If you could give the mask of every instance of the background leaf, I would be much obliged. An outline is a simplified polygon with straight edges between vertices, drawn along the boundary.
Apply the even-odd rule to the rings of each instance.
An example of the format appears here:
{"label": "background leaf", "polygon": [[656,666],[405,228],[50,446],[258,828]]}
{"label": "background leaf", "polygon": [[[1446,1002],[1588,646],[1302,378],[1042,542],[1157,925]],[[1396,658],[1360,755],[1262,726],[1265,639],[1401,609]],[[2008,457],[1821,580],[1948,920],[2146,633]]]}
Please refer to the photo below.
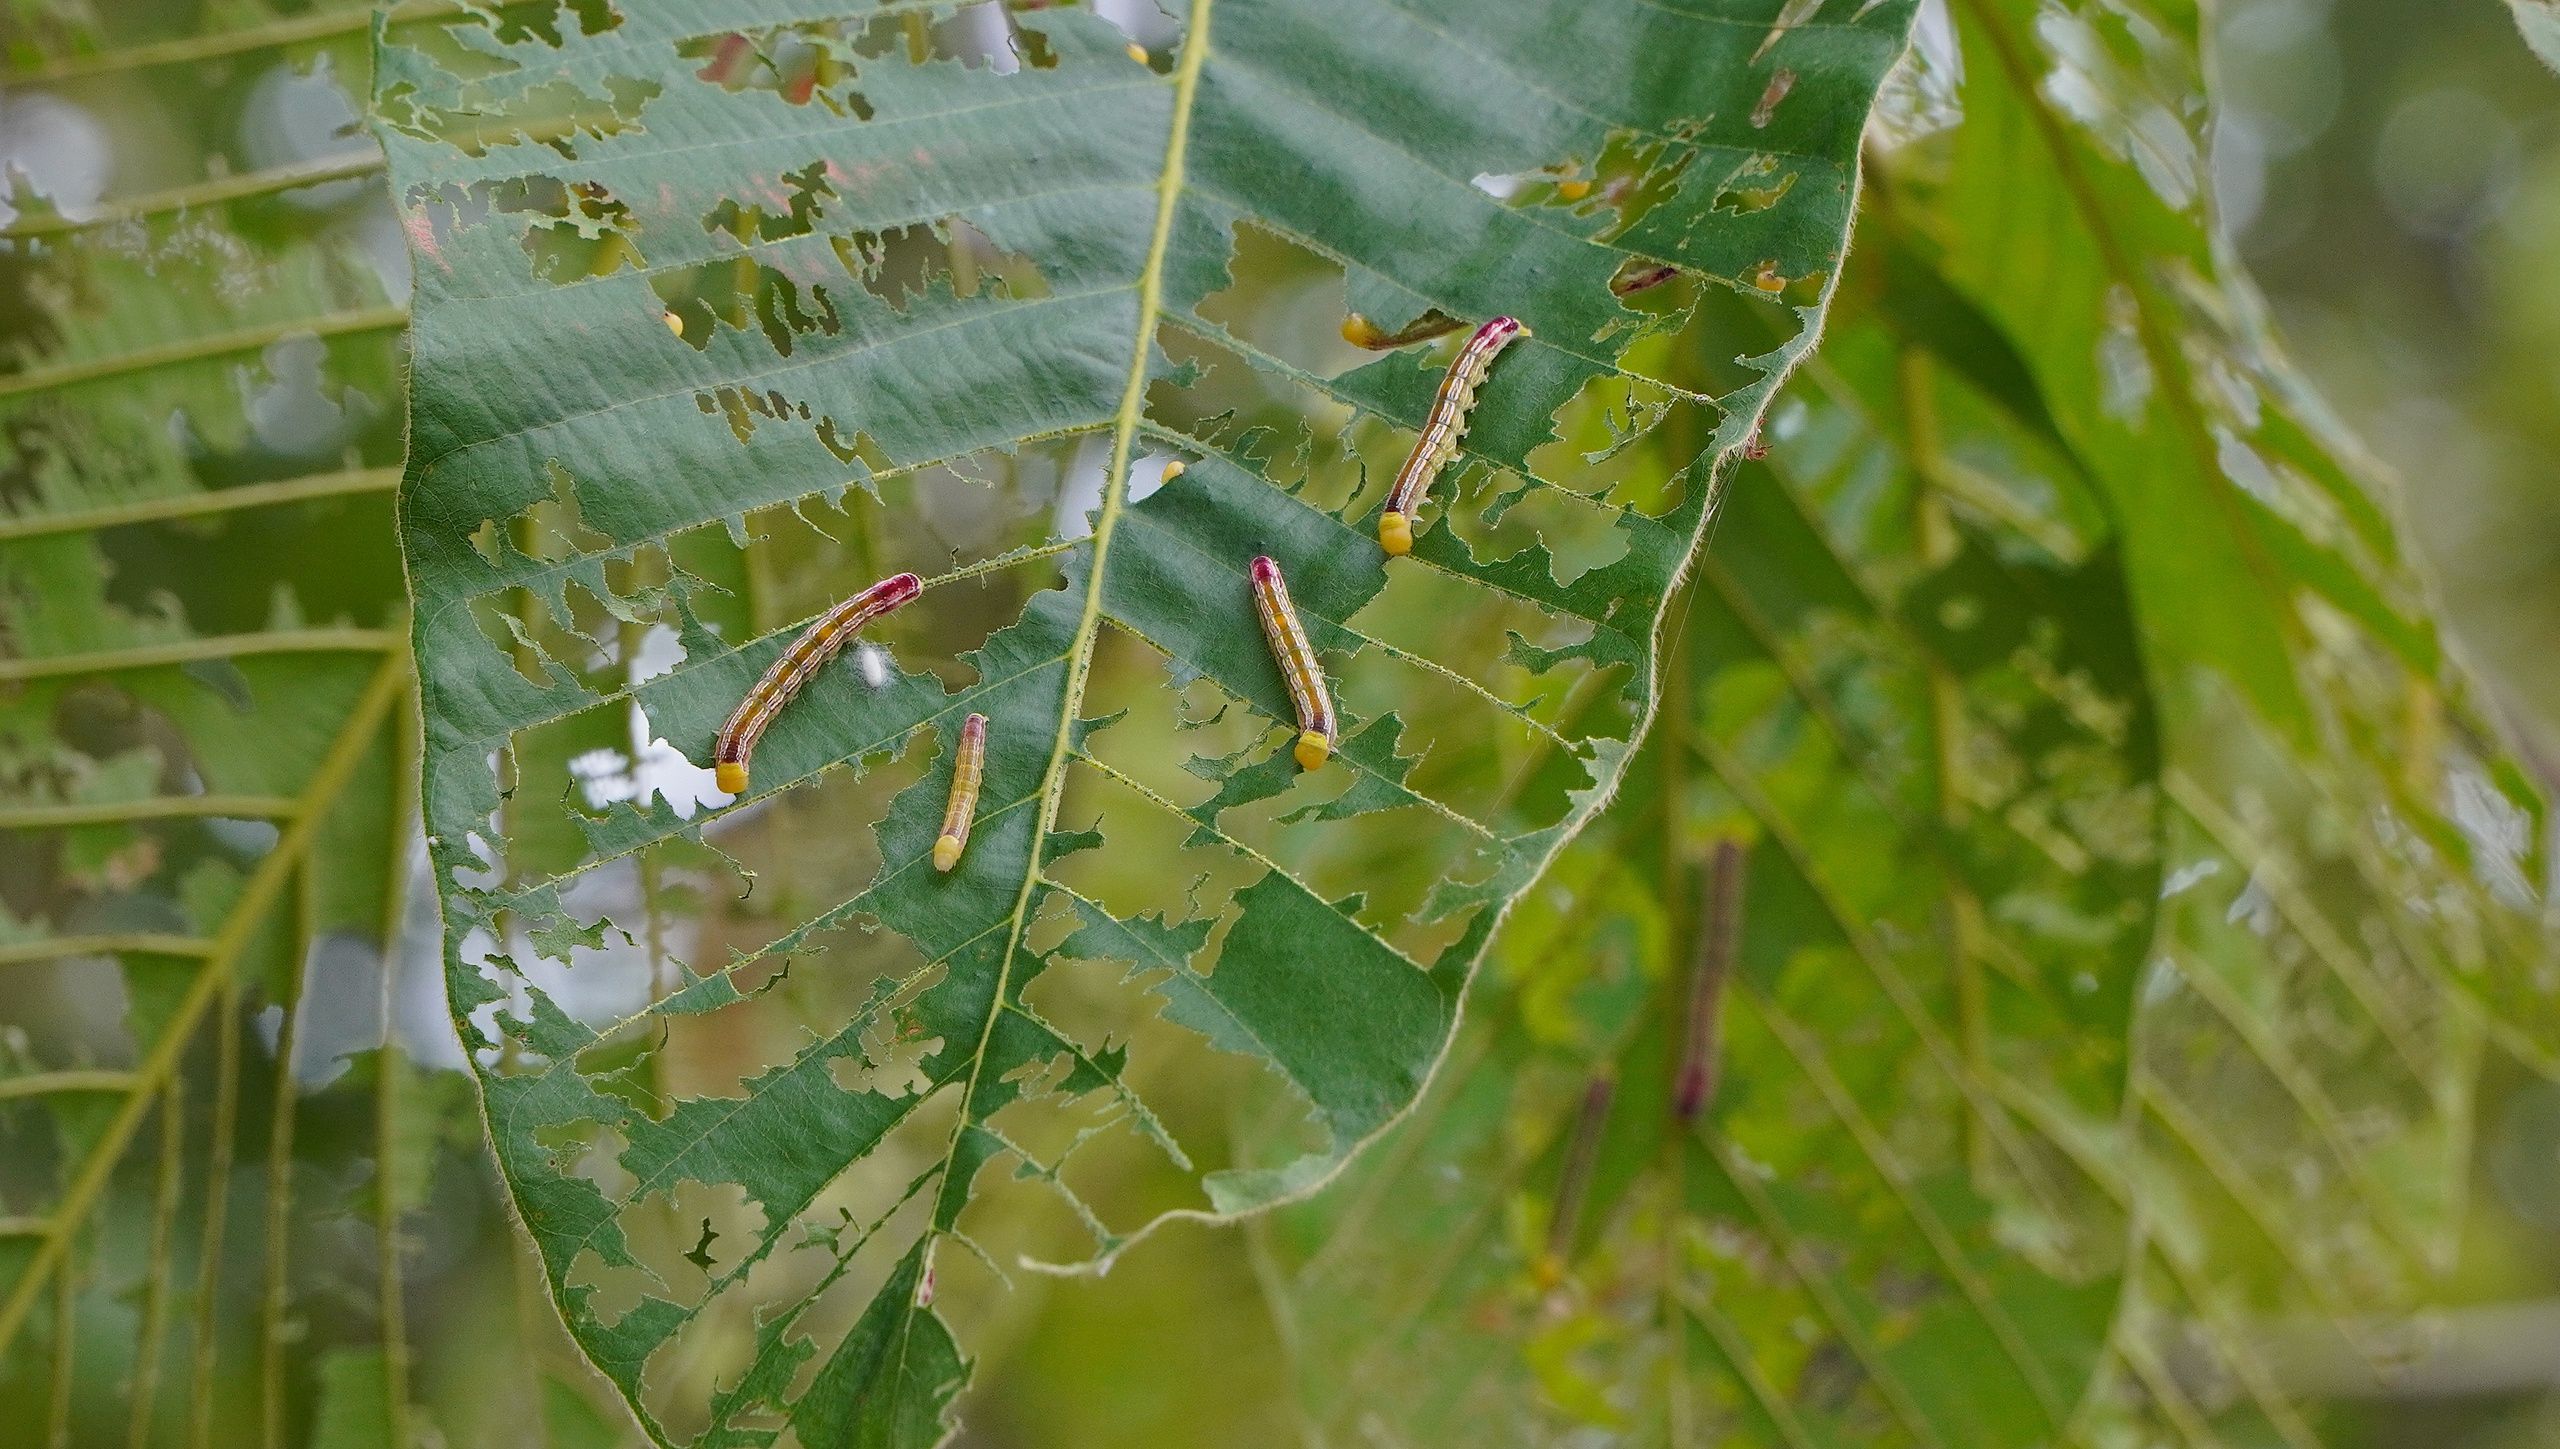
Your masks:
{"label": "background leaf", "polygon": [[[1651,695],[1654,621],[1709,509],[1713,466],[1744,444],[1839,267],[1860,126],[1910,7],[1810,26],[1783,8],[1193,4],[1178,35],[1073,9],[892,7],[847,18],[740,0],[663,12],[587,7],[407,26],[380,52],[377,104],[420,274],[412,448],[404,514],[427,717],[426,793],[457,1023],[480,1071],[496,1150],[575,1336],[664,1439],[932,1442],[964,1367],[934,1294],[977,1287],[1011,1257],[1106,1261],[1167,1212],[1237,1213],[1307,1190],[1408,1103],[1442,1051],[1468,973],[1506,907],[1608,792]],[[1369,540],[1377,500],[1452,344],[1364,361],[1326,339],[1349,306],[1393,332],[1423,313],[1520,315],[1538,334],[1498,366],[1438,524],[1392,569]],[[759,751],[751,797],[717,810],[689,764],[797,619],[896,567],[928,576],[928,599],[874,632],[892,653],[818,679]],[[1258,551],[1281,558],[1345,707],[1340,764],[1302,779],[1287,761],[1281,684],[1247,612],[1241,572]],[[1248,1166],[1205,1161],[1141,1091],[1150,1075],[1220,1079],[1292,1102],[1293,1150]],[[985,806],[960,871],[924,871],[957,718],[992,716]],[[1244,328],[1228,294],[1301,274],[1305,311],[1272,329]],[[707,1080],[670,1080],[679,1036],[753,1040]],[[702,932],[660,909],[669,888],[734,899],[778,885]],[[808,809],[831,822],[812,860],[757,827]],[[1684,276],[1621,305],[1612,279],[1666,262]],[[976,1211],[1009,1178],[1046,1207]]]}
{"label": "background leaf", "polygon": [[0,267],[0,1058],[0,1419],[13,1443],[408,1443],[449,1407],[437,1386],[457,1355],[441,1340],[411,1352],[404,1273],[422,1208],[444,1192],[425,1277],[470,1302],[447,1255],[482,1232],[499,1250],[495,1302],[506,1303],[503,1222],[466,1185],[481,1171],[453,1074],[421,1071],[405,1057],[422,1036],[399,994],[408,874],[419,863],[409,671],[391,498],[404,445],[397,381],[408,272],[376,148],[359,128],[370,6],[12,6],[6,19]]}
{"label": "background leaf", "polygon": [[[2256,297],[2206,243],[2192,30],[2151,11],[1960,0],[1947,47],[1923,42],[1906,83],[1942,86],[1962,125],[1892,141],[1827,346],[1776,408],[1770,466],[1738,476],[1701,575],[1689,640],[1698,685],[1658,734],[1662,823],[1622,804],[1559,867],[1558,935],[1509,937],[1487,1041],[1339,1196],[1289,1213],[1269,1242],[1269,1274],[1314,1421],[1435,1441],[1533,1439],[1558,1420],[1673,1443],[1702,1423],[1741,1442],[2040,1442],[2060,1431],[1976,1337],[2039,1301],[2078,1306],[2020,1334],[2063,1355],[2072,1433],[2318,1440],[2275,1355],[2315,1341],[2349,1361],[2385,1362],[2387,1324],[2446,1288],[2465,1188],[2471,1094],[2484,1033],[2537,1062],[2551,1043],[2539,798],[2476,720],[2430,629],[2379,485],[2258,329]],[[1724,835],[1753,841],[1750,916],[1715,1120],[1691,1141],[1661,1107],[1695,914],[1690,861]],[[1556,1217],[1562,1139],[1595,1060],[1623,1078],[1564,1285],[1542,1287],[1540,1231]],[[1832,1140],[1859,1117],[1936,1191],[1893,1197],[1844,1169],[1865,1144]],[[1968,1200],[1993,1229],[1868,1260],[1884,1222],[1921,1223]],[[1700,1192],[1699,1162],[1774,1165],[1764,1191]],[[1454,1390],[1419,1399],[1370,1366],[1418,1361]],[[1963,1356],[1963,1405],[1932,1401],[1938,1353]],[[1966,1264],[2003,1289],[1962,1306]],[[1648,871],[1636,839],[1658,829],[1671,857]]]}

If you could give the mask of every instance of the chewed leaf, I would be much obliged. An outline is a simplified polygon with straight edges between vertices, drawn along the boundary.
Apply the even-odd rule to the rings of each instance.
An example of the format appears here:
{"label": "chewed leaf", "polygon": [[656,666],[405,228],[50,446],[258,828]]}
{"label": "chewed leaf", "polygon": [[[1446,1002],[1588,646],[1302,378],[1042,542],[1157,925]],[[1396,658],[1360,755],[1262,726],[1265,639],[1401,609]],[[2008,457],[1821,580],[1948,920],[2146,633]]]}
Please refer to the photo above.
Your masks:
{"label": "chewed leaf", "polygon": [[[1263,1263],[1317,1436],[1411,1443],[2321,1443],[2285,1333],[2387,1376],[2398,1369],[2390,1326],[2451,1295],[2483,1027],[2543,1064],[2556,1038],[2543,798],[2470,709],[2468,682],[2438,648],[2388,495],[2262,335],[2247,280],[2224,270],[2201,213],[2204,103],[2191,8],[2129,0],[1956,0],[1963,125],[1878,147],[1874,195],[1822,354],[1774,408],[1767,468],[1739,472],[1698,575],[1684,663],[1620,802],[1577,841],[1513,918],[1457,1051],[1419,1108],[1330,1195],[1269,1219]],[[1713,1028],[1681,1029],[1720,932],[1687,866],[1714,842],[1749,844],[1743,921]]]}
{"label": "chewed leaf", "polygon": [[[2179,1428],[2220,1411],[2255,1416],[2290,1444],[2311,1439],[2254,1326],[2277,1314],[2302,1314],[2363,1355],[2391,1351],[2367,1325],[2437,1294],[2462,1232],[2473,1084],[2484,1027],[2547,1068],[2560,1037],[2550,982],[2546,800],[2477,712],[2473,687],[2438,639],[2394,497],[2265,333],[2265,306],[2209,229],[2206,87],[2197,14],[2178,6],[2040,5],[2030,0],[1969,0],[1955,7],[1965,118],[1947,145],[1942,184],[1922,183],[1940,222],[1906,236],[1916,252],[1936,244],[1948,291],[1999,333],[2050,411],[1997,403],[2059,451],[2058,492],[2076,493],[2127,573],[2132,620],[2161,723],[2156,835],[2162,890],[2138,999],[2129,1133],[2106,1156],[2121,1193],[2154,1228],[2120,1344],[2117,1407]],[[2030,296],[2005,258],[2038,256],[2043,282]],[[1948,456],[1985,455],[1973,428],[1950,429]],[[2034,502],[2014,481],[1983,496],[1993,508]]]}
{"label": "chewed leaf", "polygon": [[1896,420],[1907,369],[1870,307],[1842,304],[1821,364],[1790,386],[1766,467],[1740,472],[1686,608],[1681,674],[1621,799],[1571,849],[1506,930],[1460,1046],[1415,1114],[1333,1194],[1279,1216],[1263,1239],[1307,1411],[1323,1431],[1359,1424],[1404,1443],[1714,1442],[2028,1446],[2063,1442],[2103,1365],[2125,1275],[2129,1214],[2073,1152],[2113,1131],[2125,1080],[2127,1027],[2158,893],[2156,721],[2125,626],[2121,561],[2056,520],[2044,540],[1991,527],[1941,491]]}
{"label": "chewed leaf", "polygon": [[[417,272],[412,454],[402,502],[426,727],[425,786],[454,1020],[481,1076],[497,1154],[573,1334],[663,1442],[934,1443],[966,1365],[945,1322],[1023,1260],[1103,1264],[1170,1212],[1242,1213],[1310,1190],[1411,1103],[1448,1045],[1467,978],[1507,909],[1611,791],[1654,696],[1654,643],[1666,597],[1779,378],[1808,350],[1842,258],[1864,117],[1912,10],[1896,0],[1813,22],[1772,0],[1722,5],[1203,0],[1138,43],[1080,7],[703,1],[681,7],[568,5],[545,27],[462,12],[384,31],[376,100]],[[1515,316],[1528,332],[1478,375],[1467,427],[1393,561],[1377,545],[1383,500],[1464,337],[1418,322]],[[810,618],[901,570],[924,591],[790,684],[721,791],[713,739]],[[1241,1165],[1148,1099],[1164,1071],[1284,1102],[1291,1149]],[[966,848],[935,870],[963,719],[987,718]],[[1273,559],[1298,636],[1259,625],[1249,570]],[[1335,340],[1354,315],[1410,346],[1373,355]],[[722,904],[696,920],[662,911],[674,892]]]}

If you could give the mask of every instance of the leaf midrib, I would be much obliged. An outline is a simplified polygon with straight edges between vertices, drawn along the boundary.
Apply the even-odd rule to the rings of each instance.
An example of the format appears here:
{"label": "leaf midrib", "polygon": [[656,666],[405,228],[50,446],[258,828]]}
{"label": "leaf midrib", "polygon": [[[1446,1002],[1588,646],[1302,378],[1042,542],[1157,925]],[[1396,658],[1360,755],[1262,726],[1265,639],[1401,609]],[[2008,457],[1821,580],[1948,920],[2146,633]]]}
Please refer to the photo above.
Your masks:
{"label": "leaf midrib", "polygon": [[[1175,211],[1182,193],[1190,121],[1209,45],[1210,0],[1190,0],[1164,154],[1157,185],[1157,208],[1149,247],[1139,280],[1137,317],[1130,364],[1114,423],[1114,437],[1092,533],[1084,602],[1068,657],[1068,674],[1050,756],[1038,793],[1042,802],[1027,849],[1022,881],[1007,923],[1007,940],[979,1041],[975,1047],[953,1130],[943,1157],[942,1172],[950,1173],[970,1125],[975,1094],[982,1081],[993,1031],[1002,1012],[1030,908],[1037,895],[1046,840],[1055,823],[1074,732],[1101,618],[1110,546],[1127,501],[1129,463],[1144,404],[1149,362],[1162,305],[1163,277],[1170,250]],[[911,1297],[902,1315],[897,1374],[902,1375],[916,1305]],[[927,1233],[936,1238],[945,1230],[938,1224],[928,1224]]]}

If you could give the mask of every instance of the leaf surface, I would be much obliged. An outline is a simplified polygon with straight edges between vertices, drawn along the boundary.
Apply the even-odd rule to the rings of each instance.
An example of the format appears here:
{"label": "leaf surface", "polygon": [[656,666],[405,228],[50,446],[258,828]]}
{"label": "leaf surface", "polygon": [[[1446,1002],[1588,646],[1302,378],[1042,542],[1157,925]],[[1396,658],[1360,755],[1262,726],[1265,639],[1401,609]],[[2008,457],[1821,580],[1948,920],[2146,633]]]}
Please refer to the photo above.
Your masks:
{"label": "leaf surface", "polygon": [[[1176,28],[1068,7],[803,6],[771,0],[697,2],[403,25],[380,50],[377,108],[419,274],[412,452],[402,503],[427,725],[426,792],[456,1022],[481,1074],[496,1152],[576,1338],[666,1441],[930,1444],[966,1369],[937,1297],[1015,1256],[1103,1263],[1168,1213],[1235,1214],[1309,1190],[1411,1102],[1443,1052],[1471,969],[1506,909],[1611,790],[1654,693],[1652,646],[1665,596],[1705,525],[1718,466],[1751,436],[1776,379],[1805,351],[1841,260],[1861,126],[1911,9],[1893,2],[1811,22],[1796,6],[1194,2]],[[1410,560],[1382,558],[1374,516],[1456,339],[1368,358],[1330,340],[1349,310],[1390,334],[1425,316],[1519,316],[1537,335],[1501,358]],[[899,568],[928,588],[781,713],[735,803],[702,785],[712,733],[805,618]],[[1345,719],[1335,763],[1303,776],[1286,754],[1296,726],[1243,583],[1255,554],[1280,560]],[[1162,1071],[1287,1101],[1293,1149],[1252,1165],[1199,1158],[1143,1090]],[[928,869],[960,718],[993,720],[976,833],[950,876]],[[999,1244],[986,1202],[1027,1194],[1044,1229]],[[742,1051],[709,1080],[669,1080],[706,1035]],[[671,889],[735,902],[700,928],[661,912]],[[1681,275],[1621,300],[1611,283],[1663,265]],[[719,1356],[714,1330],[751,1322],[752,1351]]]}

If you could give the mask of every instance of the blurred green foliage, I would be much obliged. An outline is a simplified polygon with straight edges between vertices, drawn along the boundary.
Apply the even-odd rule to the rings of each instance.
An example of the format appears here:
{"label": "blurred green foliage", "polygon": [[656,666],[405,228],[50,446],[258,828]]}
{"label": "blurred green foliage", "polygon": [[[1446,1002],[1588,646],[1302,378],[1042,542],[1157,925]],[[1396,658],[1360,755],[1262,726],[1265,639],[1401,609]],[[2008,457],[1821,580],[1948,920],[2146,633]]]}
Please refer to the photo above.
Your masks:
{"label": "blurred green foliage", "polygon": [[[2551,989],[2529,937],[2477,938],[2352,881],[2360,819],[2323,788],[2261,817],[2263,858],[2222,861],[2209,808],[2265,777],[2223,748],[2266,719],[2168,700],[2167,746],[2123,663],[2142,647],[2231,660],[2284,644],[2283,608],[2233,615],[2220,592],[2173,594],[2133,640],[2123,509],[2159,492],[2109,428],[2112,294],[2035,251],[2049,175],[2006,153],[1981,16],[2031,9],[1962,2],[1966,128],[1946,134],[1957,78],[1910,72],[1825,352],[1782,404],[1689,599],[1670,707],[1625,796],[1520,911],[1432,1101],[1331,1194],[1240,1231],[1177,1225],[1093,1280],[1024,1275],[961,1310],[982,1370],[964,1410],[969,1444],[1419,1443],[1601,1431],[1648,1443],[1728,1425],[1741,1443],[2042,1442],[2032,1359],[2045,1361],[2084,1441],[2523,1446],[2560,1434],[2542,1342],[2560,1286],[2560,1093],[2539,1070]],[[38,1443],[637,1443],[558,1326],[499,1184],[440,1004],[438,932],[404,786],[407,701],[382,685],[403,616],[387,486],[401,458],[402,236],[363,155],[364,6],[233,0],[10,0],[0,17],[0,190],[24,239],[0,247],[0,1037],[0,1293],[30,1283],[0,1354],[0,1423]],[[2137,199],[2178,146],[2211,147],[2210,197],[2229,236],[2132,227],[2218,269],[2245,259],[2302,369],[2407,485],[2401,499],[2495,721],[2533,751],[2560,710],[2547,467],[2560,408],[2560,97],[2499,8],[2378,0],[2236,0],[2222,7],[2210,110],[2190,103],[2174,6],[2048,6],[2034,43],[2070,55],[2076,14],[2127,64],[2087,114],[2089,174]],[[1746,949],[1714,1139],[1684,1145],[1659,1130],[1708,844],[1753,838]],[[756,1025],[662,1049],[656,1091],[716,1092],[853,1005],[825,981],[786,975]],[[756,910],[794,919],[867,870],[839,812],[801,804],[756,845]],[[1138,1082],[1176,1135],[1251,1162],[1276,1136],[1244,1079],[1180,1058]],[[1342,294],[1301,258],[1227,303],[1237,328],[1319,354]],[[2476,746],[2462,694],[2305,759],[2372,779],[2423,739]],[[1619,1074],[1593,1189],[1560,1244],[1553,1200],[1593,1066]],[[763,930],[679,858],[648,897],[707,950]],[[2090,801],[2183,821],[2095,873],[2015,850],[2110,838]],[[2118,723],[2099,761],[2034,778],[2087,721],[2046,719],[2051,665]],[[1184,1189],[1158,1159],[1116,1152],[1101,1164],[1114,1214],[1154,1212]],[[1707,1311],[1665,1336],[1655,1247],[1691,1232]],[[1949,597],[1998,598],[2037,621],[2026,650],[1966,649]],[[1944,1075],[1875,963],[1901,972],[1956,1051],[2004,1053],[1991,1076]],[[2031,959],[1986,999],[1967,943],[1983,901],[2035,905],[1988,927]],[[1930,731],[1957,724],[1992,740],[1968,801],[1932,785]],[[759,633],[797,616],[744,574],[874,568],[824,551],[737,564]],[[2176,294],[2203,351],[2258,339],[2211,286]],[[2378,979],[2345,987],[2285,896],[2290,879]],[[49,1279],[28,1266],[90,1161],[105,1165]],[[2165,969],[2127,906],[2186,876]],[[1786,1232],[1845,1286],[1834,1304],[1751,1245]],[[2181,800],[2151,795],[2164,757],[2233,771]],[[1844,1095],[1917,1173],[1899,1184],[1839,1107]],[[136,802],[201,791],[237,813],[156,815]],[[2424,615],[2392,567],[2371,621]],[[283,855],[267,912],[237,910],[262,861]],[[2387,642],[2423,681],[2433,637],[2416,625]],[[646,744],[612,732],[556,743],[560,756]],[[169,209],[101,223],[95,208],[158,195]],[[1984,1279],[1910,1271],[1954,1247]],[[88,936],[124,946],[121,964],[54,946]],[[2169,127],[2109,129],[2165,100]]]}

